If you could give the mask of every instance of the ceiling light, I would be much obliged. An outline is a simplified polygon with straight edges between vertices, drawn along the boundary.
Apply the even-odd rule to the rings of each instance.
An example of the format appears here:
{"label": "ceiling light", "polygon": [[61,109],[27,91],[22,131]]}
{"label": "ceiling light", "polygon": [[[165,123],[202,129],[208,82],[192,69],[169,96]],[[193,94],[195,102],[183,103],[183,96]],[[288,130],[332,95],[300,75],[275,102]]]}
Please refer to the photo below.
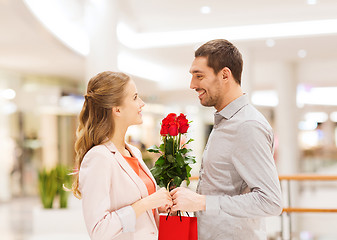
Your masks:
{"label": "ceiling light", "polygon": [[304,50],[302,49],[298,51],[298,56],[301,58],[305,58],[307,56],[307,52]]}
{"label": "ceiling light", "polygon": [[328,118],[328,114],[324,112],[309,112],[305,114],[304,117],[306,121],[309,121],[322,122],[320,123],[325,122]]}
{"label": "ceiling light", "polygon": [[203,14],[209,14],[211,12],[211,8],[208,6],[204,6],[200,8],[200,12]]}
{"label": "ceiling light", "polygon": [[142,58],[126,53],[122,53],[118,54],[118,67],[120,71],[128,73],[132,75],[138,76],[142,78],[147,79],[158,82],[160,81],[163,82],[163,78],[164,78],[171,75],[170,74],[166,68],[156,63],[145,60]]}
{"label": "ceiling light", "polygon": [[302,86],[299,86],[297,92],[297,104],[298,106],[311,105],[320,105],[337,106],[337,97],[336,93],[337,91],[337,87],[314,87],[309,89]]}
{"label": "ceiling light", "polygon": [[333,122],[337,122],[337,112],[332,112],[330,115],[330,120]]}
{"label": "ceiling light", "polygon": [[276,91],[271,90],[267,90],[265,91],[255,91],[252,93],[252,97],[251,100],[254,105],[263,106],[267,106],[274,107],[278,105],[278,96]]}
{"label": "ceiling light", "polygon": [[4,99],[11,100],[15,98],[16,94],[16,92],[12,89],[7,89],[0,91],[0,96],[4,98]]}
{"label": "ceiling light", "polygon": [[267,39],[266,41],[266,45],[269,47],[271,47],[275,46],[275,40],[271,39]]}
{"label": "ceiling light", "polygon": [[316,5],[317,4],[317,0],[307,0],[307,4],[310,5]]}
{"label": "ceiling light", "polygon": [[17,106],[16,104],[12,102],[8,102],[8,103],[0,105],[0,113],[5,115],[9,115],[16,112],[17,110]]}
{"label": "ceiling light", "polygon": [[301,130],[313,130],[317,128],[317,122],[312,120],[313,119],[311,119],[304,121],[300,121],[298,124],[298,128]]}
{"label": "ceiling light", "polygon": [[211,39],[225,38],[231,41],[276,38],[305,36],[312,35],[335,34],[337,33],[337,19],[328,19],[326,20],[305,21],[297,22],[289,22],[269,24],[251,25],[236,26],[230,27],[180,31],[162,32],[137,33],[124,23],[120,22],[117,26],[117,35],[120,42],[130,48],[148,48],[180,45],[193,44],[205,42]]}

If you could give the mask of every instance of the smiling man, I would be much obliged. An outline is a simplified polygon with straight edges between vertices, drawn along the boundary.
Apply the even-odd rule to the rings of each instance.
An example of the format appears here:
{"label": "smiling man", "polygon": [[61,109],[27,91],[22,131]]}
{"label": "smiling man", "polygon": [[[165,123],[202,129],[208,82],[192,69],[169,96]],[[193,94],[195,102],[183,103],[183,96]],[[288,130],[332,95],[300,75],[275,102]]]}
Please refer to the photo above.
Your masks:
{"label": "smiling man", "polygon": [[251,105],[247,95],[241,90],[241,75],[243,66],[242,55],[233,44],[226,40],[219,39],[207,42],[195,51],[195,57],[190,70],[192,77],[190,88],[198,93],[200,102],[203,106],[215,108],[214,125],[203,154],[197,193],[185,188],[177,188],[171,191],[174,205],[172,211],[180,210],[197,212],[199,240],[223,240],[231,239],[244,240],[267,239],[264,217],[279,215],[282,210],[282,200],[277,171],[273,157],[274,147],[274,138],[272,128],[262,114]]}

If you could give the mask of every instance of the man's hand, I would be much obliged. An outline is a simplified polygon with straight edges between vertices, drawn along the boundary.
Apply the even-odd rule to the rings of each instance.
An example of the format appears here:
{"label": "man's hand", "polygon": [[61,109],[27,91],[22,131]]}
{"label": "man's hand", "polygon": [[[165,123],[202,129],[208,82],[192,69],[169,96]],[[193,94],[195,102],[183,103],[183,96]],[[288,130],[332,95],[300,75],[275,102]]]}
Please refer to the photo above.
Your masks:
{"label": "man's hand", "polygon": [[180,187],[173,189],[170,193],[173,201],[173,205],[171,209],[174,212],[179,210],[182,211],[193,212],[206,210],[206,197],[203,195],[198,194],[186,188]]}

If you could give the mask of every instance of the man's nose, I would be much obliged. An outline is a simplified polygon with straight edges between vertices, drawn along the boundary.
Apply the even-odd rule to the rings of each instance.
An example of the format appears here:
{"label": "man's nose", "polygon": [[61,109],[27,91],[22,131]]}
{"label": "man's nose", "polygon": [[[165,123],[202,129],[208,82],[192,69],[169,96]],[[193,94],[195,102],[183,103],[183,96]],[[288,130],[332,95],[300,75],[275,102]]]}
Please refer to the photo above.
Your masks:
{"label": "man's nose", "polygon": [[194,81],[192,77],[190,84],[190,89],[196,89],[195,81]]}

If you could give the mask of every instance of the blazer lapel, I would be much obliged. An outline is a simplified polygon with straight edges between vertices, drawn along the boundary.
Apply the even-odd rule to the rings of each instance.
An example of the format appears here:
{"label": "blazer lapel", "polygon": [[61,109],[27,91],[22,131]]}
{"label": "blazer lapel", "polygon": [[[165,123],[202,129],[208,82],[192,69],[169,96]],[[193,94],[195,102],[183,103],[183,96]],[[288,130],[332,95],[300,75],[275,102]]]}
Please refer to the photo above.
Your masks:
{"label": "blazer lapel", "polygon": [[[157,185],[155,180],[153,176],[146,165],[142,159],[141,153],[140,155],[138,150],[137,152],[135,148],[135,147],[126,143],[126,146],[128,149],[132,154],[134,156],[137,158],[140,164],[140,166],[144,171],[151,179],[156,187]],[[159,219],[158,210],[156,209],[154,210],[155,214],[153,214],[152,210],[147,210],[147,213],[151,219],[155,227],[158,228],[159,226]],[[145,184],[144,185],[146,188]]]}
{"label": "blazer lapel", "polygon": [[142,156],[136,153],[138,152],[134,151],[133,150],[134,146],[132,146],[127,143],[126,144],[126,145],[128,149],[133,155],[134,156],[138,159],[139,162],[141,167],[144,171],[151,179],[155,185],[156,187],[157,185],[157,184],[152,174],[149,169],[146,165],[142,158]]}
{"label": "blazer lapel", "polygon": [[127,173],[137,186],[138,187],[142,197],[144,197],[148,196],[148,192],[146,187],[142,180],[139,177],[127,162],[111,141],[108,142],[104,144],[113,154],[114,154],[115,158],[123,170]]}

